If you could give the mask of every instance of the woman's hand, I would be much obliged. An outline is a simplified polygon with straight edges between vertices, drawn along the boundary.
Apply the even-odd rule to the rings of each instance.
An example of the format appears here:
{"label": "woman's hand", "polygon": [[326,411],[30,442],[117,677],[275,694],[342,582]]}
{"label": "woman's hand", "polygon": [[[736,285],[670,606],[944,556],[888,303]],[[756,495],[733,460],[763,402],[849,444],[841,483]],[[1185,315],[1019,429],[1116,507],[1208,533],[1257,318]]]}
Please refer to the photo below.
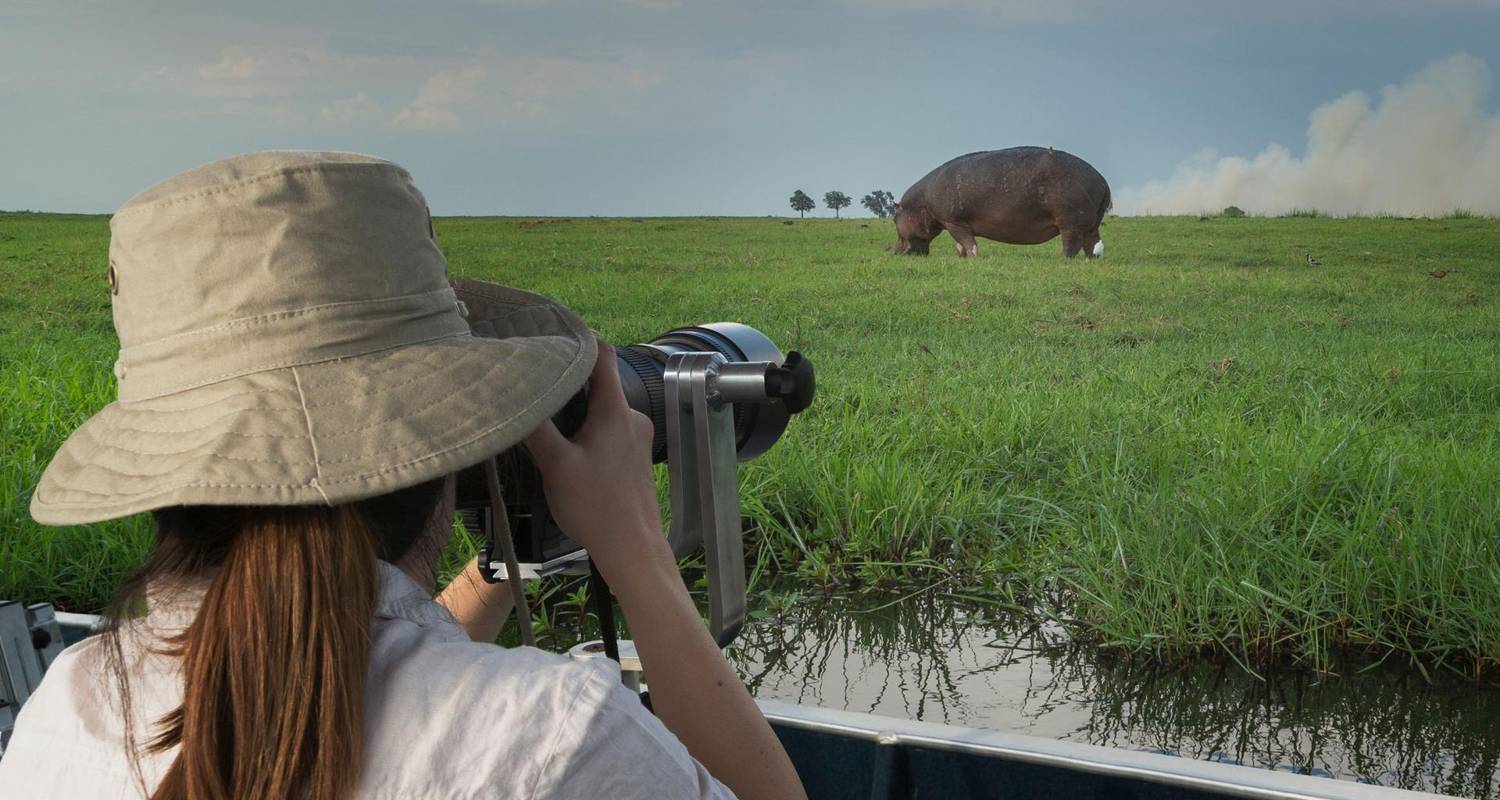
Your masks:
{"label": "woman's hand", "polygon": [[549,419],[524,441],[543,478],[548,507],[561,530],[586,549],[610,582],[633,570],[644,559],[672,561],[662,530],[662,520],[651,467],[652,421],[628,406],[621,387],[615,350],[601,340],[591,378],[586,421],[571,441],[561,435]]}
{"label": "woman's hand", "polygon": [[665,536],[650,463],[652,422],[628,407],[621,388],[614,349],[602,342],[593,372],[586,422],[571,442],[548,421],[525,441],[542,475],[549,508],[562,530],[586,549],[610,585],[626,617],[641,663],[652,685],[652,706],[657,716],[699,762],[743,800],[795,800],[806,796],[788,757],[750,695],[711,637],[685,588]]}

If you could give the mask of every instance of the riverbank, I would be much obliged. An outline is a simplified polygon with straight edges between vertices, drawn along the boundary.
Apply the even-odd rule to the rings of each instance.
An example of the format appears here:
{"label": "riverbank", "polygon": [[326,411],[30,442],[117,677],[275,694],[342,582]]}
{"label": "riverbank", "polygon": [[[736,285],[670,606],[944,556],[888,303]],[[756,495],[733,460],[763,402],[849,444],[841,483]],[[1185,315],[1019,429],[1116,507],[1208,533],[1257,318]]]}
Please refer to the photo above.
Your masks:
{"label": "riverbank", "polygon": [[[1500,243],[1493,219],[1109,219],[1103,230],[1109,256],[1094,262],[1060,260],[1055,243],[1026,249],[982,242],[980,259],[958,260],[943,238],[928,259],[888,257],[889,224],[857,220],[675,219],[549,221],[463,218],[436,222],[454,274],[507,282],[560,298],[614,342],[642,341],[672,326],[729,318],[757,326],[787,349],[803,349],[819,367],[819,399],[772,452],[742,468],[743,510],[753,523],[749,544],[763,567],[812,590],[881,587],[947,594],[1055,622],[1076,640],[1170,656],[1207,651],[1254,666],[1288,658],[1321,667],[1342,649],[1483,678],[1500,664]],[[65,433],[112,398],[113,340],[105,284],[107,219],[0,214],[0,410],[0,597],[53,601],[71,610],[97,610],[145,545],[142,520],[55,531],[34,525],[26,512],[31,486]]]}

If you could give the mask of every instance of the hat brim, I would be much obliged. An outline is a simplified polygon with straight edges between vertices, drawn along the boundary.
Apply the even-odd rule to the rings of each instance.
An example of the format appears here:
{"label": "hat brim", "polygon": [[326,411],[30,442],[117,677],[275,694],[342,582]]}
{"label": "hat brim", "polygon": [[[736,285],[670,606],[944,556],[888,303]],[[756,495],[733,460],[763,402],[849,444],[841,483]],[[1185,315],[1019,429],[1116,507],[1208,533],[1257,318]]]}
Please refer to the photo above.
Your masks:
{"label": "hat brim", "polygon": [[546,297],[495,285],[463,280],[453,282],[476,336],[441,339],[355,357],[260,372],[148,400],[110,403],[69,436],[44,472],[31,502],[32,517],[44,524],[83,524],[174,505],[280,505],[337,504],[379,495],[457,471],[512,446],[560,409],[587,380],[597,353],[596,341],[580,317]]}

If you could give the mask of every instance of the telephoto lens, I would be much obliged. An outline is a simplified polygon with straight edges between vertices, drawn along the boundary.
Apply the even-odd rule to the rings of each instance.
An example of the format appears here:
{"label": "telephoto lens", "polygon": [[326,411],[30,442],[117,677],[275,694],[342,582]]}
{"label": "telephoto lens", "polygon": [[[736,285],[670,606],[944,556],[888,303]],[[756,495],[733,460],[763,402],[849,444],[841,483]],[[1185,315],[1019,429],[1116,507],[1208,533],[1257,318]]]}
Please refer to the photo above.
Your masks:
{"label": "telephoto lens", "polygon": [[[810,407],[816,389],[812,364],[796,351],[784,355],[770,339],[756,329],[739,323],[721,322],[670,330],[649,342],[616,348],[621,384],[629,406],[653,421],[653,463],[664,463],[669,457],[666,386],[667,363],[674,354],[709,353],[722,357],[712,381],[716,401],[732,408],[736,460],[745,461],[764,453],[780,439],[792,416]],[[559,564],[579,548],[556,527],[547,508],[541,480],[524,447],[517,446],[496,457],[507,520],[520,562],[547,565]],[[458,477],[458,508],[470,533],[490,538],[494,530],[488,483],[481,467],[462,470]],[[552,420],[562,434],[572,436],[586,421],[588,389],[586,385]],[[543,567],[537,574],[546,574],[551,567]]]}
{"label": "telephoto lens", "polygon": [[[664,371],[669,357],[675,353],[692,352],[720,353],[728,362],[720,375],[721,390],[733,405],[738,461],[749,460],[765,452],[781,437],[791,416],[810,406],[815,387],[811,363],[795,351],[785,358],[771,340],[752,327],[728,322],[673,329],[648,343],[616,349],[622,384],[629,405],[654,421],[653,462],[660,463],[667,459]],[[735,368],[739,363],[764,365],[743,373]],[[737,387],[745,391],[745,400],[737,403],[732,395]],[[765,395],[756,403],[756,393]],[[743,387],[731,386],[738,381]]]}

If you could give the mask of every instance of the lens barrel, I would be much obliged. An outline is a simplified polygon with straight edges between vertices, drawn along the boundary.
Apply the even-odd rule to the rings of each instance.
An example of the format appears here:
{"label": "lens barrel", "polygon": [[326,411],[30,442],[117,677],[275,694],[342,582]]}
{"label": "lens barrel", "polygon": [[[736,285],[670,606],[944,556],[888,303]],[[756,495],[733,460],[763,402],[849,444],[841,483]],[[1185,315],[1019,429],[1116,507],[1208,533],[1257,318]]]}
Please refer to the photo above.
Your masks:
{"label": "lens barrel", "polygon": [[[717,352],[730,362],[769,362],[779,367],[785,363],[783,354],[770,339],[756,329],[737,323],[724,322],[673,329],[649,342],[616,349],[622,385],[629,406],[652,419],[655,432],[653,439],[653,463],[663,463],[667,457],[665,392],[664,373],[669,356],[682,352]],[[733,411],[738,461],[749,460],[767,451],[786,429],[791,412],[782,398],[774,397],[762,403],[733,403]]]}
{"label": "lens barrel", "polygon": [[[775,344],[757,329],[738,323],[724,322],[672,329],[650,342],[615,348],[622,388],[629,406],[652,420],[654,432],[652,450],[654,464],[667,461],[667,411],[665,399],[665,372],[668,359],[676,353],[695,352],[719,353],[729,362],[772,364],[763,376],[748,376],[763,385],[767,394],[753,402],[732,402],[738,461],[755,458],[773,446],[785,430],[791,415],[800,412],[811,402],[814,386],[811,364],[794,352],[785,358]],[[587,387],[572,398],[553,420],[563,435],[571,436],[582,426],[587,410]],[[734,377],[743,381],[747,376],[737,372]]]}

